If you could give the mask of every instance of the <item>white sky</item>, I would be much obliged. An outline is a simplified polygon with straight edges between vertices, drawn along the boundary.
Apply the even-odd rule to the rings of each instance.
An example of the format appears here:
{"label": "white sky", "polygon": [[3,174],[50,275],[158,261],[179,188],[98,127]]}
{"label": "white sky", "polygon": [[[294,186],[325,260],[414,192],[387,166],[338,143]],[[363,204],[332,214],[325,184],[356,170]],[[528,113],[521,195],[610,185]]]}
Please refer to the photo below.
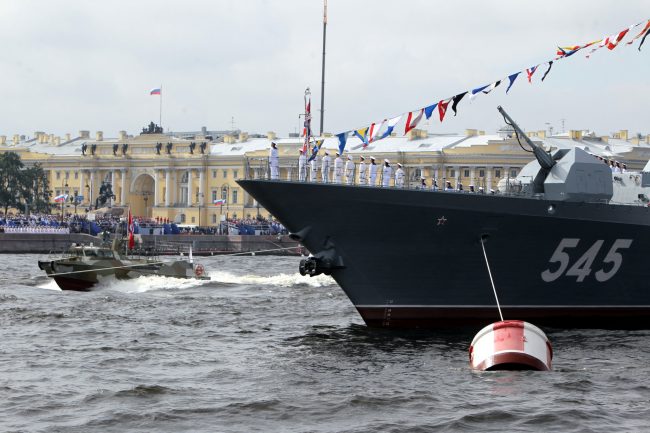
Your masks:
{"label": "white sky", "polygon": [[[40,130],[56,134],[103,130],[106,137],[115,137],[120,129],[135,134],[150,121],[158,122],[159,98],[148,94],[151,88],[163,85],[163,124],[166,130],[229,129],[232,116],[236,127],[254,134],[275,131],[282,136],[298,130],[305,86],[312,87],[313,130],[319,131],[323,0],[113,0],[105,2],[82,0],[0,0],[0,78],[0,135],[27,134]],[[413,110],[490,82],[554,57],[556,46],[586,43],[650,18],[647,0],[498,1],[462,0],[446,2],[425,0],[328,0],[325,131],[335,133],[367,126],[372,122]],[[587,60],[582,53],[556,63],[544,83],[538,82],[543,70],[538,71],[532,86],[521,75],[507,96],[504,85],[471,103],[467,97],[460,104],[457,118],[450,110],[442,125],[437,121],[423,125],[432,132],[460,132],[469,127],[493,132],[504,124],[495,107],[500,104],[527,130],[545,129],[547,121],[559,132],[563,118],[567,129],[591,129],[601,134],[627,128],[631,133],[650,133],[647,103],[650,99],[650,40],[640,53],[635,45],[600,50]]]}

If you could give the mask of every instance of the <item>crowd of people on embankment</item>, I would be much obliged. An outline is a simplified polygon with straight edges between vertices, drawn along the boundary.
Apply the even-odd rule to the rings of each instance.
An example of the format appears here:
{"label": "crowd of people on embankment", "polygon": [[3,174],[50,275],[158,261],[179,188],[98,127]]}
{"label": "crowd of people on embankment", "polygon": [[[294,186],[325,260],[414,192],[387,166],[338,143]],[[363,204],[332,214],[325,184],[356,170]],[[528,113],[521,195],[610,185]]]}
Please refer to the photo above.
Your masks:
{"label": "crowd of people on embankment", "polygon": [[[51,214],[28,214],[30,215],[8,213],[6,216],[0,213],[0,233],[17,233],[54,234],[87,233],[94,236],[103,232],[115,233],[117,232],[126,233],[126,218],[109,214],[96,214],[93,219],[89,219],[87,215],[68,215],[64,216]],[[139,235],[141,227],[155,227],[160,228],[159,233],[167,235],[223,235],[227,234],[250,235],[280,235],[288,233],[287,229],[277,221],[261,217],[240,219],[234,218],[228,219],[217,226],[201,227],[174,223],[157,219],[138,217],[134,217],[134,233]]]}

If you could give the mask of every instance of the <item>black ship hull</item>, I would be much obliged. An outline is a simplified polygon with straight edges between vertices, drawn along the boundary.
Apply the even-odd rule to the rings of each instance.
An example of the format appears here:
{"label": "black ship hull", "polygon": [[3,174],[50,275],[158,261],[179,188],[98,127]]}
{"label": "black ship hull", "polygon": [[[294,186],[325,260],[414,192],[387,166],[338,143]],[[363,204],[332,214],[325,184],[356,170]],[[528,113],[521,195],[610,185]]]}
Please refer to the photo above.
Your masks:
{"label": "black ship hull", "polygon": [[499,299],[505,318],[530,321],[538,325],[564,327],[650,329],[650,272],[646,249],[650,242],[650,211],[647,207],[589,203],[555,202],[539,199],[509,196],[258,180],[243,180],[238,183],[287,227],[315,255],[328,257],[324,271],[332,276],[354,304],[367,325],[381,327],[431,327],[442,328],[485,325],[499,319],[496,304],[481,244],[483,240]]}

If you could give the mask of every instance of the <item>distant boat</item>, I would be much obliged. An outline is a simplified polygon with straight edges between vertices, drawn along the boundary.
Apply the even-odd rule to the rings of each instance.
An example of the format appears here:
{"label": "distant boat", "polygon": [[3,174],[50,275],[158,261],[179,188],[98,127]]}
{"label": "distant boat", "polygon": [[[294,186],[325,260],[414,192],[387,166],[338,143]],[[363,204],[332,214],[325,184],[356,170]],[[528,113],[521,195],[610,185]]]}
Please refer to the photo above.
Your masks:
{"label": "distant boat", "polygon": [[495,321],[495,308],[481,247],[483,239],[497,285],[504,315],[531,322],[539,326],[650,329],[650,288],[647,252],[650,240],[650,164],[641,172],[613,171],[604,160],[579,148],[559,149],[551,154],[536,144],[509,117],[505,120],[514,127],[523,145],[532,149],[536,159],[526,165],[508,189],[497,193],[460,191],[443,191],[256,179],[239,180],[238,184],[293,233],[289,236],[306,247],[313,255],[301,262],[299,269],[303,275],[329,274],[348,296],[367,325],[377,327],[422,327],[451,328],[463,326],[484,326]]}
{"label": "distant boat", "polygon": [[192,260],[161,261],[154,251],[147,251],[145,255],[134,256],[122,253],[121,241],[115,240],[111,243],[104,243],[100,245],[81,245],[73,244],[63,256],[53,260],[38,261],[39,268],[45,271],[48,276],[54,279],[57,284],[62,290],[89,291],[103,279],[113,277],[120,280],[126,280],[150,275],[178,278],[210,279],[205,274],[205,270],[202,264],[194,264]]}

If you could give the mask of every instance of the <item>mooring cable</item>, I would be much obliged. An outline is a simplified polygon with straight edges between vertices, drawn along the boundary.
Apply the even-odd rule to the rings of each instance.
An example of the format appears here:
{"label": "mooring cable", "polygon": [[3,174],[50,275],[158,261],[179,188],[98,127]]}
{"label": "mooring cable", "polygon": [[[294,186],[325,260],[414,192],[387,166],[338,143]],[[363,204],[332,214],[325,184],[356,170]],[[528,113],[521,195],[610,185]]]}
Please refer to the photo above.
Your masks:
{"label": "mooring cable", "polygon": [[483,253],[489,276],[493,290],[498,310],[501,320],[502,321],[504,320],[503,317],[497,293],[493,279],[487,256],[484,244],[485,242],[485,237],[481,235],[481,244]]}

